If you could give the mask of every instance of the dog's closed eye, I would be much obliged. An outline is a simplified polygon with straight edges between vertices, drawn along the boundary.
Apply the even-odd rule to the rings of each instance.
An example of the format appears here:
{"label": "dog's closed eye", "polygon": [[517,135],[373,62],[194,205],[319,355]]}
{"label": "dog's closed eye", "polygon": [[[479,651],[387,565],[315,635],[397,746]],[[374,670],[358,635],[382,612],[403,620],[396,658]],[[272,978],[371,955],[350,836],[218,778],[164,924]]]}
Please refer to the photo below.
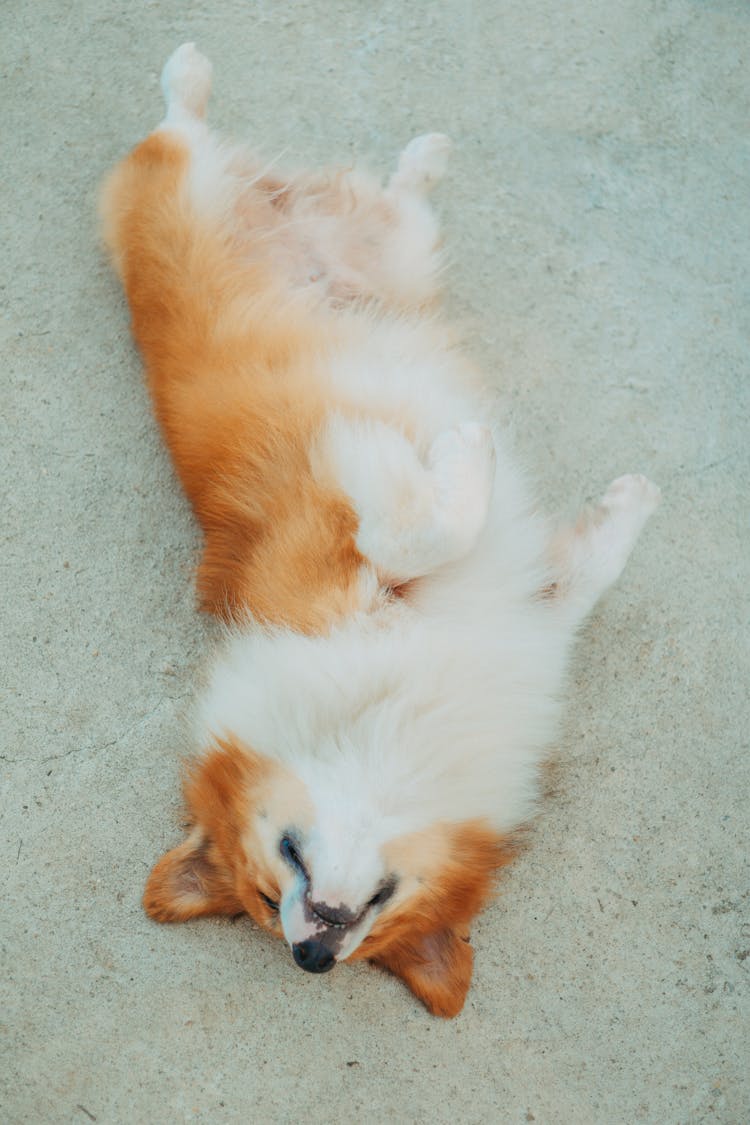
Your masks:
{"label": "dog's closed eye", "polygon": [[260,898],[271,911],[278,912],[279,908],[279,903],[271,898],[258,889],[258,894]]}
{"label": "dog's closed eye", "polygon": [[392,878],[382,885],[374,896],[368,901],[367,906],[372,907],[385,904],[392,896],[397,886],[397,880]]}

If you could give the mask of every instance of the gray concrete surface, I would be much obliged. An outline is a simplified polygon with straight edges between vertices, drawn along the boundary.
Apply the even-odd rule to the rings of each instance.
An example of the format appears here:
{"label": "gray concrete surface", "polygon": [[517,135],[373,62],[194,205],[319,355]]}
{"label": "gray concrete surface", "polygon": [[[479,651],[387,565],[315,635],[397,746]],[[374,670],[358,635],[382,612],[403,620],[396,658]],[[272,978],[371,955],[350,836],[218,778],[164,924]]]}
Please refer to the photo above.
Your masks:
{"label": "gray concrete surface", "polygon": [[[748,1122],[750,899],[748,895],[748,431],[750,10],[744,0],[499,0],[175,3],[33,2],[1,8],[3,216],[2,959],[0,1117],[3,1122],[425,1122]],[[186,747],[181,721],[212,631],[194,610],[191,576],[199,541],[151,419],[120,293],[97,248],[95,200],[99,176],[160,117],[158,70],[173,46],[194,38],[216,63],[215,124],[306,162],[368,152],[385,166],[412,134],[435,128],[453,135],[456,154],[440,199],[451,251],[451,310],[466,322],[470,348],[491,374],[548,507],[570,510],[622,471],[644,470],[663,486],[664,500],[620,585],[598,612],[582,642],[551,790],[526,852],[502,880],[502,894],[476,927],[477,971],[465,1013],[451,1024],[433,1020],[398,983],[360,965],[318,979],[297,972],[285,950],[240,920],[158,928],[138,904],[148,865],[180,836],[179,760]]]}

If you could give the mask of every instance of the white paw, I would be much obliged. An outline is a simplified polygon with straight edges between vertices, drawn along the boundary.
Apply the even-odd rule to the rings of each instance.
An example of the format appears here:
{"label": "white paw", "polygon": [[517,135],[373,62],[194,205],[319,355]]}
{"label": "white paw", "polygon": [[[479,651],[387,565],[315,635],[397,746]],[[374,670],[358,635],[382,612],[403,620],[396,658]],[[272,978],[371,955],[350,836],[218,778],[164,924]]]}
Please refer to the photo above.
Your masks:
{"label": "white paw", "polygon": [[164,66],[161,77],[161,83],[168,111],[182,110],[193,116],[200,117],[204,116],[211,88],[212,66],[208,59],[197,50],[194,43],[186,43],[175,50]]}
{"label": "white paw", "polygon": [[626,474],[613,481],[602,500],[601,506],[609,510],[618,510],[641,515],[644,521],[653,513],[660,501],[661,493],[658,487],[641,474]]}
{"label": "white paw", "polygon": [[593,512],[591,525],[586,536],[587,550],[591,572],[596,574],[603,588],[615,581],[621,572],[644,525],[660,502],[660,490],[644,476],[633,474],[617,478],[610,486],[600,503]]}
{"label": "white paw", "polygon": [[466,422],[437,436],[430,449],[428,461],[435,484],[437,508],[443,525],[452,529],[455,535],[462,539],[473,540],[481,529],[486,519],[495,475],[495,450],[491,432],[488,427],[476,422]]}
{"label": "white paw", "polygon": [[397,186],[425,192],[429,190],[444,176],[451,148],[451,141],[445,134],[431,133],[414,138],[401,153],[398,166],[398,171],[394,177],[394,182]]}

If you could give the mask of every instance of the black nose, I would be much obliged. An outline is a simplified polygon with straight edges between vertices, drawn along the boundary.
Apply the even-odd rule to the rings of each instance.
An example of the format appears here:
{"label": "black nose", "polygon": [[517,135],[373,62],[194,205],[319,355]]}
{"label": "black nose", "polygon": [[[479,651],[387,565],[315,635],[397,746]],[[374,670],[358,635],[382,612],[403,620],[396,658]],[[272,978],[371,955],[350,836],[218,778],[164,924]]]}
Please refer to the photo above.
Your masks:
{"label": "black nose", "polygon": [[326,972],[333,968],[335,961],[333,954],[320,942],[311,940],[293,944],[292,949],[294,960],[299,967],[311,973],[321,973]]}

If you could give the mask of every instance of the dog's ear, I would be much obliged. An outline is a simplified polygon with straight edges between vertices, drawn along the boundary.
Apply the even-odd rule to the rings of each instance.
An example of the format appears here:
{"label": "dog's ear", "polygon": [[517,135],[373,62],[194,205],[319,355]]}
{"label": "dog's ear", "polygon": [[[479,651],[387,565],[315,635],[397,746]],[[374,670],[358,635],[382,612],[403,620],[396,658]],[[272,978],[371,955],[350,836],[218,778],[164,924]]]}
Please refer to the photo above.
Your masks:
{"label": "dog's ear", "polygon": [[393,868],[417,878],[422,887],[417,894],[405,901],[389,916],[386,910],[361,948],[361,954],[400,978],[434,1015],[450,1018],[461,1012],[470,985],[473,968],[473,952],[469,944],[468,927],[491,893],[495,872],[511,859],[514,851],[514,841],[495,832],[483,821],[467,821],[451,825],[437,823],[427,830],[396,839],[391,843],[389,860]]}
{"label": "dog's ear", "polygon": [[473,970],[473,953],[466,933],[455,929],[445,929],[435,933],[417,937],[407,943],[399,944],[373,959],[373,963],[386,969],[401,979],[433,1015],[448,1018],[456,1016],[463,1007],[470,984]]}
{"label": "dog's ear", "polygon": [[165,854],[154,867],[147,882],[143,898],[144,908],[151,917],[160,922],[181,922],[199,916],[215,914],[239,914],[244,909],[235,892],[233,875],[223,862],[214,845],[200,828],[195,828],[183,843]]}
{"label": "dog's ear", "polygon": [[[243,913],[245,908],[239,896],[234,864],[241,860],[242,850],[240,841],[252,792],[268,772],[268,761],[230,740],[222,740],[188,767],[184,783],[185,796],[193,829],[184,842],[164,855],[153,868],[143,896],[143,905],[149,915],[159,921],[177,922],[204,915]],[[245,862],[241,868],[247,875],[247,866]]]}

